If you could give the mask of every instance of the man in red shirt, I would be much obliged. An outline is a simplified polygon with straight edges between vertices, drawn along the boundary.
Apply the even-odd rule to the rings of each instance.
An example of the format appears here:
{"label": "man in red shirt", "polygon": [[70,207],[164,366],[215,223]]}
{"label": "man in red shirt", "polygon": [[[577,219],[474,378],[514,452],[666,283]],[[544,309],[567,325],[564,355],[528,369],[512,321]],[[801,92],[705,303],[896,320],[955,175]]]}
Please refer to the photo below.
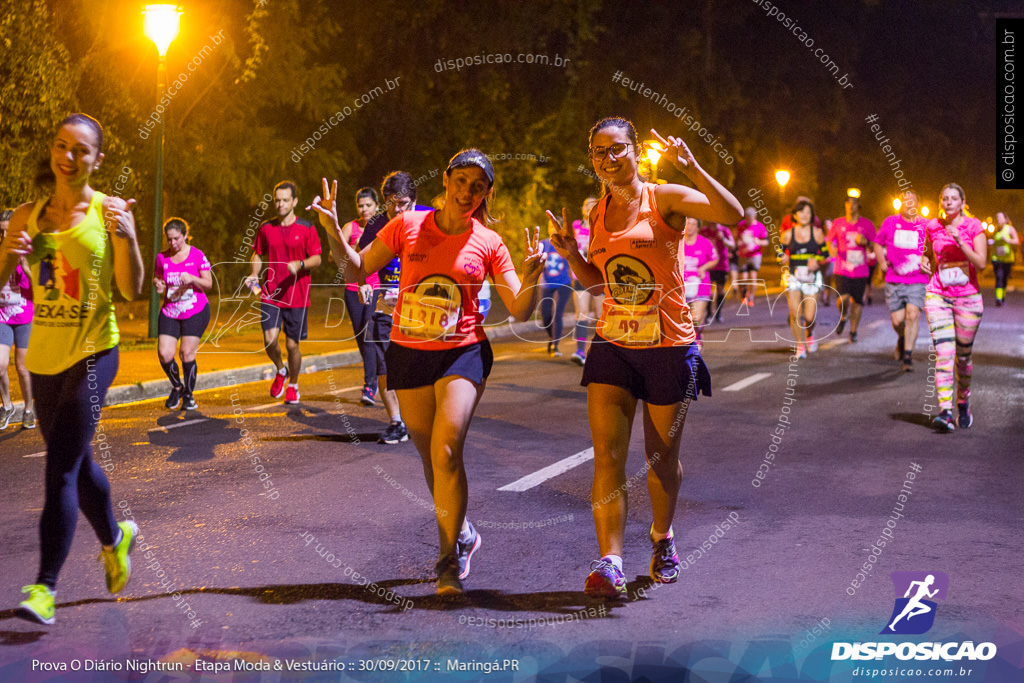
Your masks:
{"label": "man in red shirt", "polygon": [[[315,228],[312,224],[297,217],[294,212],[298,202],[296,184],[283,180],[274,187],[274,200],[277,218],[261,225],[257,233],[252,259],[252,275],[246,280],[250,287],[259,282],[259,276],[265,262],[267,267],[261,294],[262,325],[266,353],[277,369],[270,391],[272,397],[279,398],[284,395],[286,405],[299,403],[298,379],[302,358],[298,343],[307,337],[307,317],[310,300],[310,271],[321,264],[321,244]],[[279,334],[283,326],[289,363],[285,367],[279,345]]]}

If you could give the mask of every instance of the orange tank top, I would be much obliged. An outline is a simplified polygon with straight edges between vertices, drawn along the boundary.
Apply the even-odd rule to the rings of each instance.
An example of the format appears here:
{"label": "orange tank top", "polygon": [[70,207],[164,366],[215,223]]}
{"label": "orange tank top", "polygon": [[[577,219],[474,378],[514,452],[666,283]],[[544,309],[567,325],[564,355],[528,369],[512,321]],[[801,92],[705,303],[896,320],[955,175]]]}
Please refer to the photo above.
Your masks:
{"label": "orange tank top", "polygon": [[654,184],[645,182],[642,193],[640,210],[634,224],[621,231],[610,232],[605,225],[605,213],[611,196],[607,194],[597,207],[591,237],[589,260],[603,273],[605,299],[597,333],[617,345],[632,348],[663,347],[691,344],[696,338],[689,308],[685,300],[682,275],[679,265],[684,247],[682,232],[668,225],[657,209]]}

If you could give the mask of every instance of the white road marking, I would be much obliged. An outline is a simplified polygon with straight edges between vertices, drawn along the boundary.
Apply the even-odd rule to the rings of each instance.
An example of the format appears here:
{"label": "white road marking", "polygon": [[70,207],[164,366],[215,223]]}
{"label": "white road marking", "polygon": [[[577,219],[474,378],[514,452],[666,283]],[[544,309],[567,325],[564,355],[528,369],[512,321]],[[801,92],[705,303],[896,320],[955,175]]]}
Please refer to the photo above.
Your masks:
{"label": "white road marking", "polygon": [[23,456],[25,458],[35,458],[44,457],[46,454],[45,450],[44,452],[41,452],[30,454]]}
{"label": "white road marking", "polygon": [[166,432],[173,429],[209,421],[209,418],[196,418],[198,419],[187,420],[167,426],[161,426],[150,429],[148,432],[158,432],[156,431]]}
{"label": "white road marking", "polygon": [[362,385],[353,386],[339,389],[327,392],[328,394],[333,395],[355,390],[360,390],[363,388]]}
{"label": "white road marking", "polygon": [[744,379],[734,383],[721,390],[723,391],[740,391],[754,384],[771,376],[772,373],[763,372],[759,373],[756,373]]}
{"label": "white road marking", "polygon": [[525,491],[580,465],[594,458],[593,448],[588,448],[576,454],[563,459],[498,489],[500,491],[514,491],[518,492]]}
{"label": "white road marking", "polygon": [[821,349],[831,349],[844,344],[848,344],[850,342],[846,339],[836,339],[831,341],[823,343],[820,346]]}
{"label": "white road marking", "polygon": [[279,400],[272,403],[270,403],[251,408],[250,407],[249,411],[258,411],[267,409],[271,407],[278,407],[284,404]]}

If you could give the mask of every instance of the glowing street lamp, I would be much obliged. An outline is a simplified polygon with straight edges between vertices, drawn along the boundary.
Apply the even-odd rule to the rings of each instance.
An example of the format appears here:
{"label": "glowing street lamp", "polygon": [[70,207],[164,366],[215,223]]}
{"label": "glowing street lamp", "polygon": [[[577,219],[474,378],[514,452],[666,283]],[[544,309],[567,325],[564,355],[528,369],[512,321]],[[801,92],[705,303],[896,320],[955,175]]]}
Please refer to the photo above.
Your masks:
{"label": "glowing street lamp", "polygon": [[928,207],[926,206],[922,206],[920,210],[921,215],[925,217],[929,215],[930,211]]}
{"label": "glowing street lamp", "polygon": [[775,178],[781,189],[789,182],[791,176],[789,172],[785,170],[777,170],[775,174]]}
{"label": "glowing street lamp", "polygon": [[847,198],[853,198],[857,199],[861,197],[861,192],[859,188],[852,187],[847,189]]}
{"label": "glowing street lamp", "polygon": [[[164,121],[163,112],[159,110],[166,89],[167,73],[165,56],[170,45],[179,33],[181,11],[175,4],[152,4],[145,6],[143,10],[145,35],[152,41],[158,50],[159,58],[157,81],[158,89],[157,104],[158,122],[156,136],[156,167],[153,236],[153,261],[155,273],[156,258],[160,251],[163,216],[162,198]],[[154,339],[158,333],[159,295],[154,287],[151,287],[149,314],[149,336]]]}
{"label": "glowing street lamp", "polygon": [[902,202],[898,197],[893,199],[892,203],[894,211],[899,211],[902,206]]}

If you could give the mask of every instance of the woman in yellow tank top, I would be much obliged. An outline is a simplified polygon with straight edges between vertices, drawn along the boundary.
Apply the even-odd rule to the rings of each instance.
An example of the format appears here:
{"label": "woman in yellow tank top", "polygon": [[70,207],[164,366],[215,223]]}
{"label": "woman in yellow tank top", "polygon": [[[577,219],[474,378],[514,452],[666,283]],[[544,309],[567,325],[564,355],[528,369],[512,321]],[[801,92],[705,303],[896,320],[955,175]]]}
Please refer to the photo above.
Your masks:
{"label": "woman in yellow tank top", "polygon": [[682,232],[686,217],[733,225],[742,217],[742,207],[735,197],[698,165],[682,138],[663,138],[652,130],[665,149],[662,157],[692,181],[696,189],[674,184],[653,185],[640,177],[638,161],[642,152],[633,125],[623,118],[605,118],[590,130],[590,155],[595,172],[609,189],[591,214],[592,231],[588,259],[582,258],[564,212],[560,232],[551,239],[585,288],[606,293],[601,320],[584,367],[582,384],[587,387],[588,410],[595,460],[592,507],[601,558],[592,563],[584,588],[589,596],[625,599],[626,583],[621,560],[626,519],[625,470],[632,425],[638,401],[643,401],[645,453],[650,468],[647,474],[653,517],[650,533],[653,548],[649,574],[656,583],[674,583],[681,570],[673,539],[672,523],[682,476],[679,454],[681,431],[689,401],[701,393],[710,396],[710,376],[694,343],[696,337],[684,294],[679,262]]}
{"label": "woman in yellow tank top", "polygon": [[102,128],[94,118],[75,113],[61,123],[51,145],[48,166],[37,180],[53,187],[45,199],[19,206],[11,220],[10,233],[0,249],[0,281],[6,281],[22,255],[29,261],[36,312],[26,361],[35,391],[39,425],[46,445],[45,499],[40,526],[41,558],[37,582],[22,588],[29,597],[18,606],[17,615],[44,624],[54,624],[54,597],[57,578],[71,546],[80,508],[100,540],[108,590],[113,594],[122,591],[130,576],[129,554],[139,530],[132,521],[116,523],[111,503],[110,486],[102,467],[93,460],[90,443],[99,426],[99,417],[105,394],[117,372],[119,335],[112,300],[112,279],[128,300],[142,295],[144,268],[131,211],[134,201],[105,196],[89,187],[90,176],[102,164]]}

